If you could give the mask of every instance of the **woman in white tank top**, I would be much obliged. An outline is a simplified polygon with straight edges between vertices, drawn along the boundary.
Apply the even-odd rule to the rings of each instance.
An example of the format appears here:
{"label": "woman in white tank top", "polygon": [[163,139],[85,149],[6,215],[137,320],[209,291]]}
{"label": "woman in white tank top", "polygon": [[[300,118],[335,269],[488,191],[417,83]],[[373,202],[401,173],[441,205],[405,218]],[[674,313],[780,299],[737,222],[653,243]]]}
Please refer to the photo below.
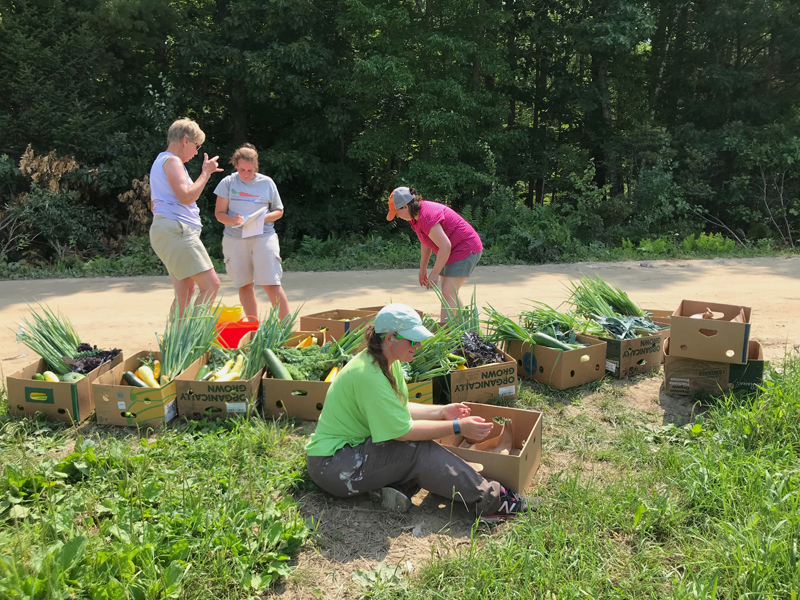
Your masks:
{"label": "woman in white tank top", "polygon": [[150,231],[150,238],[153,249],[165,265],[171,277],[180,314],[191,300],[196,285],[198,289],[197,302],[212,302],[220,286],[220,282],[205,248],[200,240],[201,222],[196,201],[213,173],[223,171],[218,166],[218,156],[210,158],[205,153],[201,174],[194,183],[183,165],[196,156],[201,145],[205,139],[205,135],[196,123],[189,119],[181,119],[173,123],[168,132],[168,148],[156,158],[150,170],[151,206],[154,216]]}

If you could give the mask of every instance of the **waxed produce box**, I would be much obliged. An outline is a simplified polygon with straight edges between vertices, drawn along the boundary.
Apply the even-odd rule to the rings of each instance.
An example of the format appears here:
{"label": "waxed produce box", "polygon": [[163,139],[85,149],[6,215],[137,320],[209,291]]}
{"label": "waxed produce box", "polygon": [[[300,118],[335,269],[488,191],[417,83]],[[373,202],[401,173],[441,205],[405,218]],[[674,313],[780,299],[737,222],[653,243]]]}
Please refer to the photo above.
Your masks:
{"label": "waxed produce box", "polygon": [[325,331],[329,340],[337,340],[350,331],[366,325],[373,319],[377,311],[350,310],[342,309],[336,309],[299,317],[300,319],[300,329],[304,331],[316,331],[321,330]]}
{"label": "waxed produce box", "polygon": [[[488,420],[498,417],[513,420],[513,445],[515,455],[506,455],[460,447],[464,440],[463,435],[453,434],[436,441],[453,453],[470,463],[478,463],[484,467],[480,472],[483,477],[498,481],[515,492],[522,493],[530,484],[540,465],[542,450],[542,413],[537,411],[510,408],[474,403],[466,403],[470,408],[472,416],[478,416]],[[496,421],[493,430],[485,441],[500,434],[501,428]]]}
{"label": "waxed produce box", "polygon": [[178,415],[176,399],[176,381],[174,380],[158,388],[143,388],[127,385],[122,377],[125,371],[135,372],[142,364],[141,359],[147,358],[151,355],[158,360],[162,359],[160,352],[141,351],[127,359],[96,379],[92,384],[92,394],[94,398],[98,424],[140,427],[149,427],[155,429],[163,428]]}
{"label": "waxed produce box", "polygon": [[763,383],[766,363],[761,344],[755,340],[750,340],[748,344],[748,361],[745,365],[710,361],[705,361],[672,356],[670,352],[672,343],[669,337],[666,345],[664,371],[665,391],[670,395],[690,396],[697,392],[702,392],[711,395],[722,395],[730,391],[738,391],[755,392]]}
{"label": "waxed produce box", "polygon": [[416,382],[408,382],[407,384],[409,401],[412,402],[424,404],[433,404],[433,382],[429,379],[428,381]]}
{"label": "waxed produce box", "polygon": [[[385,305],[383,306],[358,307],[356,310],[371,312],[376,313],[383,309]],[[413,309],[418,313],[420,318],[425,317],[423,311],[417,309]]]}
{"label": "waxed produce box", "polygon": [[507,343],[507,353],[517,360],[518,372],[519,377],[530,379],[553,387],[560,390],[566,389],[602,379],[605,374],[606,342],[589,336],[577,335],[576,340],[581,343],[588,343],[586,347],[565,351],[536,344],[532,346],[527,342],[515,341]]}
{"label": "waxed produce box", "polygon": [[[746,364],[749,350],[748,345],[750,333],[751,308],[737,305],[697,301],[683,300],[671,316],[671,356],[735,364]],[[709,311],[713,318],[694,318]]]}
{"label": "waxed produce box", "polygon": [[7,377],[7,389],[9,409],[10,414],[16,416],[32,416],[40,412],[47,420],[75,423],[85,420],[95,408],[95,404],[92,392],[92,382],[105,373],[122,363],[123,356],[121,352],[114,359],[99,366],[75,383],[38,381],[31,378],[36,373],[42,373],[50,368],[46,361],[40,358]]}
{"label": "waxed produce box", "polygon": [[464,369],[457,369],[444,376],[438,376],[433,379],[433,397],[435,403],[440,404],[463,402],[471,402],[484,403],[503,398],[515,398],[517,394],[517,360],[503,352],[506,360],[502,363],[495,363]]}
{"label": "waxed produce box", "polygon": [[668,328],[655,333],[642,332],[642,336],[628,340],[618,340],[610,338],[600,337],[595,338],[606,342],[605,370],[613,378],[621,379],[660,370],[663,362],[664,350],[664,340],[670,335],[670,329]]}

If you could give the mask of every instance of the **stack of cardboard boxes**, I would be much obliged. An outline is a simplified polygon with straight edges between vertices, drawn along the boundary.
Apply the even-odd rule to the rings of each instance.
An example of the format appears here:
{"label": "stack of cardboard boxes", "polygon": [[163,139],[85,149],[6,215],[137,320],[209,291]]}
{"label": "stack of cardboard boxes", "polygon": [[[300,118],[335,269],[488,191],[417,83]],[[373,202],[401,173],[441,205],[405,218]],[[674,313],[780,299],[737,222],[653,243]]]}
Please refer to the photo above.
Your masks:
{"label": "stack of cardboard boxes", "polygon": [[664,371],[665,390],[668,394],[690,396],[697,392],[718,395],[737,390],[753,391],[763,382],[764,370],[763,350],[759,341],[751,339],[751,307],[687,300],[683,300],[670,318],[671,328],[665,347]]}

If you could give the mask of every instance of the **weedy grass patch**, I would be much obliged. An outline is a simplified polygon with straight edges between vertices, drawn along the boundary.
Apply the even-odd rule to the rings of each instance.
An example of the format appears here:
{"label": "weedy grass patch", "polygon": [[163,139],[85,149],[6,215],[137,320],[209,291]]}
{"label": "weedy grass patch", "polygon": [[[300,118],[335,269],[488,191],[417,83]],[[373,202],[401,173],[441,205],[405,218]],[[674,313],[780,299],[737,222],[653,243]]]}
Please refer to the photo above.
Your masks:
{"label": "weedy grass patch", "polygon": [[[591,478],[572,468],[552,470],[536,491],[541,502],[537,510],[486,536],[477,536],[469,546],[426,566],[402,593],[391,590],[374,590],[374,598],[534,598],[538,599],[723,598],[797,598],[800,583],[800,358],[795,351],[759,394],[721,398],[683,427],[634,421],[627,410],[619,410],[613,395],[598,398],[599,412],[629,415],[605,424],[605,435],[592,428],[591,412],[571,418],[557,400],[544,408],[552,439],[546,446],[545,455],[562,449],[611,461],[620,474],[611,480]],[[541,402],[535,391],[523,393],[520,402]]]}
{"label": "weedy grass patch", "polygon": [[[283,427],[257,419],[190,424],[182,429],[170,429],[153,440],[132,438],[117,439],[97,428],[91,438],[78,436],[70,453],[61,458],[49,458],[48,451],[69,440],[68,431],[54,433],[45,445],[43,423],[7,421],[0,430],[5,465],[0,480],[0,598],[56,598],[83,597],[96,599],[205,598],[241,598],[256,594],[290,571],[289,560],[299,551],[309,532],[290,493],[303,479],[302,446]],[[26,450],[14,454],[27,460],[6,459],[7,450],[32,446],[43,459],[35,461]]]}

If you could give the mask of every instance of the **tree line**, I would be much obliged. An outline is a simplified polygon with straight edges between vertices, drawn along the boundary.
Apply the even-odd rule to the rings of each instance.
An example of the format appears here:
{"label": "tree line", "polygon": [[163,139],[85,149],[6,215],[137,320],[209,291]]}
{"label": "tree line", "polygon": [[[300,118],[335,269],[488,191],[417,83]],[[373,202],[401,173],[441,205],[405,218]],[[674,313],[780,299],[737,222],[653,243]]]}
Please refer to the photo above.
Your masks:
{"label": "tree line", "polygon": [[[131,240],[146,235],[149,219],[147,173],[175,117],[193,117],[208,135],[203,150],[226,159],[242,141],[257,145],[262,171],[275,180],[288,210],[278,230],[288,253],[306,236],[393,234],[384,219],[386,197],[393,186],[406,184],[469,215],[488,242],[536,249],[519,255],[524,260],[558,259],[551,250],[565,243],[617,245],[655,235],[717,233],[743,244],[766,238],[794,247],[800,224],[800,13],[795,2],[775,0],[165,0],[0,0],[0,254],[7,261],[50,261],[124,251]],[[213,180],[199,202],[205,223],[204,238],[213,253],[222,229],[213,220]]]}

